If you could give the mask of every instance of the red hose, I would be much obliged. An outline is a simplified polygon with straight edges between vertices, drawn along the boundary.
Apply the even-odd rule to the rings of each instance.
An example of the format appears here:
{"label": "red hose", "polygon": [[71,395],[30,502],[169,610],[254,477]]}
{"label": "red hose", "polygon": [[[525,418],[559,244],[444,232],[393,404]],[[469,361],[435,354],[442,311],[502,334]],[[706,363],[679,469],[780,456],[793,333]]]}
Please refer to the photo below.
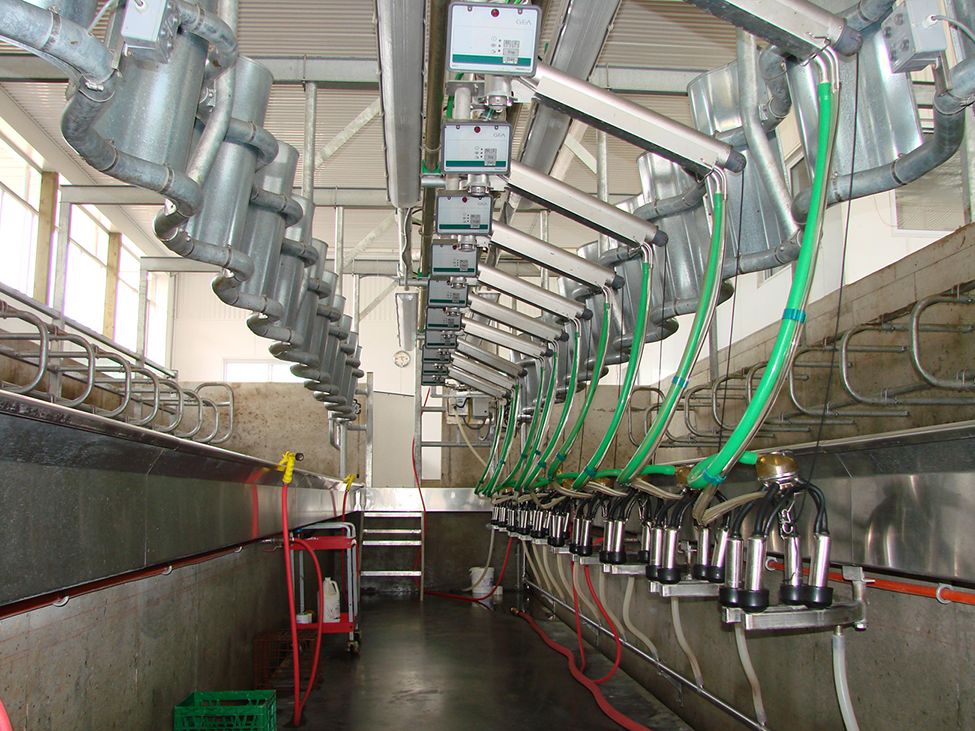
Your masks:
{"label": "red hose", "polygon": [[530,616],[523,612],[517,612],[517,616],[527,621],[532,628],[543,640],[547,645],[567,658],[570,672],[576,680],[590,691],[602,711],[613,721],[629,731],[650,731],[648,728],[636,722],[619,712],[607,701],[596,683],[585,676],[576,665],[575,658],[571,651],[550,639],[547,635],[534,621]]}
{"label": "red hose", "polygon": [[313,549],[307,542],[299,538],[295,538],[293,542],[302,546],[310,555],[314,564],[318,582],[318,613],[317,632],[313,663],[310,676],[309,683],[296,714],[296,724],[307,701],[315,681],[319,660],[323,630],[324,597],[322,589],[323,585],[323,578],[319,562]]}
{"label": "red hose", "polygon": [[1,700],[0,702],[0,731],[13,731],[12,726],[5,708]]}
{"label": "red hose", "polygon": [[616,646],[616,658],[613,666],[609,673],[603,678],[594,681],[597,685],[607,681],[614,675],[620,664],[622,648],[618,631],[614,624],[603,607],[597,594],[593,588],[590,577],[589,566],[585,565],[584,570],[586,581],[591,594],[595,602],[603,617],[607,622],[612,630]]}
{"label": "red hose", "polygon": [[293,542],[300,545],[311,555],[318,579],[319,597],[318,627],[313,665],[308,685],[303,701],[301,697],[298,634],[295,610],[294,583],[291,561],[292,544],[288,522],[287,498],[288,484],[283,482],[282,494],[283,538],[291,633],[292,641],[292,657],[294,673],[295,707],[293,721],[295,727],[299,725],[302,710],[307,700],[313,685],[318,663],[322,634],[323,597],[321,591],[323,581],[320,566],[316,556],[310,545],[296,537]]}
{"label": "red hose", "polygon": [[499,576],[491,592],[482,597],[476,598],[453,594],[433,591],[428,590],[424,590],[424,594],[429,595],[439,596],[461,600],[476,603],[480,603],[493,596],[499,587],[504,576],[513,541],[513,537],[509,537],[508,543],[501,571]]}
{"label": "red hose", "polygon": [[295,726],[299,724],[301,707],[300,700],[299,654],[297,624],[295,610],[294,587],[293,575],[291,563],[291,553],[290,530],[288,520],[288,484],[283,482],[282,491],[283,543],[286,568],[286,580],[288,596],[294,675],[295,708],[293,721]]}

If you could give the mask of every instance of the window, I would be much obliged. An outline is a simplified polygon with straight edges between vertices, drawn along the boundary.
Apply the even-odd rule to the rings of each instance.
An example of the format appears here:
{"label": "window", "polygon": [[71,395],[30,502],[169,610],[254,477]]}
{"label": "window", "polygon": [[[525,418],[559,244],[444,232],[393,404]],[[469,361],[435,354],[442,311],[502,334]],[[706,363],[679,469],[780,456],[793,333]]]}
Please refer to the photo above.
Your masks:
{"label": "window", "polygon": [[162,365],[169,365],[169,327],[170,289],[171,279],[169,274],[155,272],[149,274],[147,285],[147,304],[146,343],[145,355],[150,360]]}
{"label": "window", "polygon": [[28,295],[32,294],[33,286],[38,214],[37,209],[40,187],[40,173],[16,151],[4,142],[0,140],[0,281]]}
{"label": "window", "polygon": [[224,361],[224,380],[232,383],[251,382],[299,383],[306,380],[293,375],[290,371],[291,363],[277,361]]}
{"label": "window", "polygon": [[101,217],[86,206],[73,206],[72,211],[65,283],[65,315],[98,332],[103,332],[105,311],[108,245],[108,229],[99,221]]}

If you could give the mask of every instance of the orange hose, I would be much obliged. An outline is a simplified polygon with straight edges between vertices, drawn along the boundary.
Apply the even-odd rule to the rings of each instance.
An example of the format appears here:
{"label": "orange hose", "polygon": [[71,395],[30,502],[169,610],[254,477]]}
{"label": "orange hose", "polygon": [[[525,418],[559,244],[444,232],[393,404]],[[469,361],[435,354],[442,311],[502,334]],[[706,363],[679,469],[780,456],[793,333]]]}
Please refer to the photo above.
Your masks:
{"label": "orange hose", "polygon": [[[923,585],[877,578],[867,578],[867,585],[872,588],[915,596],[937,599],[939,592],[938,588]],[[940,591],[940,598],[947,601],[975,606],[975,594],[946,588]],[[844,578],[842,573],[831,571],[828,578],[832,581],[847,583],[852,583]],[[768,567],[777,570],[781,570],[785,567],[781,562],[769,561]],[[803,573],[808,575],[808,569],[804,568]]]}

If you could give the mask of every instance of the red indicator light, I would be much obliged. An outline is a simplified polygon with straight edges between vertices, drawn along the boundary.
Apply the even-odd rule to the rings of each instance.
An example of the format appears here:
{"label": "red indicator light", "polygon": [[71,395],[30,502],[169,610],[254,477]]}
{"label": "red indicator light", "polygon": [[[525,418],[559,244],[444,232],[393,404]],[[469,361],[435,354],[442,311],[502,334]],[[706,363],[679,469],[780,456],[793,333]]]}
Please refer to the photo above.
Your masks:
{"label": "red indicator light", "polygon": [[468,199],[466,198],[468,197],[463,197],[462,200],[462,202],[466,203]]}
{"label": "red indicator light", "polygon": [[492,17],[498,17],[499,15],[499,10],[497,9],[492,9],[491,13]]}
{"label": "red indicator light", "polygon": [[479,126],[475,126],[474,128],[474,132],[477,133],[478,133],[482,130],[481,129]]}

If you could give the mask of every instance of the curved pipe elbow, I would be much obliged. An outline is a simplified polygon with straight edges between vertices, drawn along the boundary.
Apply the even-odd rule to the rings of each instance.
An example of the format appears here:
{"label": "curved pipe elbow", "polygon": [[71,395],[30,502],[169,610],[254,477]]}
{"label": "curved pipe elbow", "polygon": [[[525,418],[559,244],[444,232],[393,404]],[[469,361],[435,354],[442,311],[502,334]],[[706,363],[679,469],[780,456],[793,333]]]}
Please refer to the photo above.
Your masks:
{"label": "curved pipe elbow", "polygon": [[273,211],[283,216],[285,220],[286,226],[290,227],[298,223],[304,214],[299,202],[294,197],[270,192],[255,185],[252,189],[250,201],[252,205]]}
{"label": "curved pipe elbow", "polygon": [[180,19],[180,25],[183,30],[202,38],[212,45],[212,51],[208,59],[208,76],[220,75],[235,65],[238,55],[238,43],[233,30],[220,18],[209,13],[200,6],[180,0],[176,0],[175,6]]}
{"label": "curved pipe elbow", "polygon": [[251,146],[256,149],[258,156],[258,167],[264,167],[274,160],[278,153],[279,145],[277,139],[269,132],[256,124],[235,118],[231,118],[225,138],[230,141]]}

